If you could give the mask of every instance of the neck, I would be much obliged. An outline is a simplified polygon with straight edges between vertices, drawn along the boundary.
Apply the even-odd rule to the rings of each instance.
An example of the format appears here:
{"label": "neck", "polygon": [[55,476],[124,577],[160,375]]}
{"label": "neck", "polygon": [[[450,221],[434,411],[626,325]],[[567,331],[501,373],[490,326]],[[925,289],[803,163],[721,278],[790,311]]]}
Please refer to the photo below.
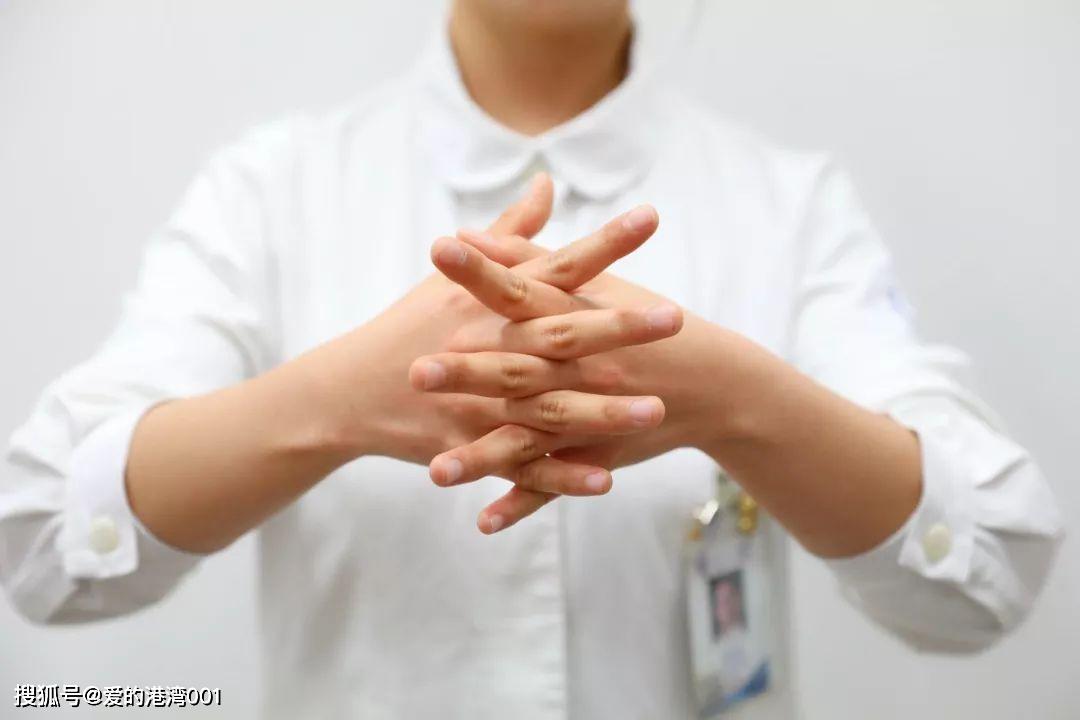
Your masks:
{"label": "neck", "polygon": [[536,135],[567,121],[588,109],[616,87],[626,77],[631,26],[629,14],[624,11],[612,21],[578,28],[529,27],[528,23],[487,16],[471,4],[455,2],[450,19],[450,38],[464,84],[475,102],[498,122],[522,134]]}

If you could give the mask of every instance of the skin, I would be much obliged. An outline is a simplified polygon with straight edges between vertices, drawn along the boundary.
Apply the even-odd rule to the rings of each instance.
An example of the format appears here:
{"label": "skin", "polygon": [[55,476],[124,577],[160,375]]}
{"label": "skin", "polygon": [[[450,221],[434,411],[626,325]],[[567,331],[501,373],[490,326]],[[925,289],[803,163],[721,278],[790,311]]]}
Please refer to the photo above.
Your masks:
{"label": "skin", "polygon": [[[555,382],[550,391],[509,398],[418,392],[410,383],[410,367],[417,357],[453,347],[463,338],[483,337],[505,321],[458,285],[435,273],[370,322],[254,379],[213,393],[158,405],[142,417],[133,436],[126,471],[127,492],[133,511],[156,536],[178,548],[202,553],[221,549],[299,497],[337,467],[362,456],[379,455],[425,464],[441,452],[486,436],[500,447],[500,456],[491,461],[491,473],[512,479],[523,492],[506,500],[510,513],[524,516],[557,494],[600,494],[611,488],[607,467],[546,457],[543,453],[566,446],[566,438],[588,435],[610,436],[641,432],[661,423],[665,406],[656,396],[615,396],[604,373],[583,371],[574,377],[573,390]],[[602,351],[667,337],[681,329],[681,312],[664,301],[634,308],[596,309],[558,287],[535,279],[547,264],[537,260],[513,271],[483,258],[477,249],[450,237],[433,244],[432,261],[464,278],[479,270],[487,284],[502,283],[509,313],[519,323],[505,347],[484,356],[492,368],[504,368],[501,386],[521,373],[504,371],[524,366],[520,351],[547,345],[551,324],[590,338],[588,347],[558,349],[559,358],[570,361],[579,351]],[[599,229],[604,241],[582,240],[583,282],[648,239],[657,226],[655,212],[648,208],[646,224],[629,224],[625,214]],[[494,233],[535,233],[551,211],[551,184],[545,178],[490,228]],[[431,474],[441,484],[456,483],[452,464]]]}
{"label": "skin", "polygon": [[[749,340],[689,314],[682,331],[670,340],[581,360],[579,366],[602,366],[621,391],[650,392],[662,397],[668,412],[662,426],[627,440],[618,438],[554,452],[556,457],[614,468],[678,447],[697,447],[721,464],[812,553],[836,558],[864,552],[889,536],[915,511],[923,488],[918,437],[886,416],[872,413],[832,393]],[[548,101],[549,83],[559,82],[585,91],[600,84],[586,79],[576,84],[564,67],[576,64],[585,78],[604,77],[615,64],[625,69],[625,50],[631,30],[626,2],[507,2],[503,0],[457,0],[453,7],[451,29],[463,75],[475,100],[498,121],[525,134],[548,129],[573,116],[554,114]],[[577,291],[608,307],[662,299],[614,277],[605,276]],[[545,254],[541,249],[517,241],[472,233],[461,236],[497,261],[510,266]],[[485,533],[507,527],[523,517],[517,488],[481,512],[478,524]],[[472,379],[455,384],[456,391],[490,392],[490,378],[466,359],[448,356],[458,376]],[[439,456],[432,464],[433,473],[452,458],[474,466],[471,474],[481,478],[487,468],[468,456],[484,450],[482,442]],[[494,293],[477,278],[463,278],[439,269],[481,298]],[[530,380],[541,388],[555,382],[558,366],[548,366]],[[481,351],[493,345],[491,337],[472,346]],[[513,73],[516,92],[507,91],[506,75]],[[564,89],[562,97],[573,97],[574,90]],[[555,69],[544,73],[545,60]],[[592,45],[580,38],[591,33]],[[535,121],[521,122],[522,113]]]}
{"label": "skin", "polygon": [[464,83],[477,104],[507,127],[527,135],[535,135],[568,120],[587,109],[621,82],[626,75],[631,24],[624,0],[591,0],[584,2],[569,0],[460,0],[451,5],[450,36]]}
{"label": "skin", "polygon": [[[812,553],[832,557],[851,555],[873,547],[901,526],[917,505],[921,490],[921,462],[917,437],[888,417],[865,410],[830,391],[748,339],[685,311],[682,329],[673,337],[638,347],[615,350],[575,361],[587,374],[604,373],[616,393],[652,393],[663,400],[667,414],[662,425],[630,437],[594,438],[583,446],[578,441],[553,454],[561,459],[616,468],[680,447],[697,447],[722,465]],[[543,260],[546,268],[539,278],[552,283],[574,263],[573,255],[552,261],[545,250],[518,238],[463,232],[459,237],[485,251],[493,260],[513,265]],[[664,304],[663,297],[609,274],[603,274],[574,291],[598,307],[629,307]],[[477,391],[491,381],[482,365],[458,354],[419,358],[417,365],[427,366],[444,358],[457,365],[455,391]],[[516,489],[481,512],[479,528],[489,532],[493,515],[497,529],[511,525],[522,517]],[[499,295],[495,288],[478,289],[495,275],[476,272],[468,277],[450,276],[483,298]],[[510,325],[495,333],[469,338],[469,350],[482,351],[512,333]],[[541,387],[556,381],[558,366],[540,369],[529,380]],[[435,457],[433,468],[451,458],[463,459],[475,450],[475,443]],[[482,464],[470,465],[474,478],[484,477],[488,468]]]}
{"label": "skin", "polygon": [[[222,548],[294,500],[343,463],[371,454],[430,464],[431,479],[438,485],[457,485],[493,473],[513,482],[509,492],[482,512],[477,523],[486,534],[507,528],[559,495],[600,495],[611,487],[610,469],[681,447],[699,448],[725,467],[808,551],[830,557],[852,555],[873,547],[901,526],[918,504],[922,485],[918,438],[896,422],[847,402],[744,337],[674,307],[667,299],[602,271],[647,240],[660,220],[650,207],[615,219],[595,234],[551,255],[526,241],[545,224],[551,208],[551,181],[540,177],[528,195],[484,233],[467,232],[435,241],[431,257],[438,271],[371,322],[258,378],[211,394],[164,404],[144,415],[133,438],[126,475],[131,506],[149,530],[174,546],[204,553]],[[451,35],[464,79],[476,102],[494,118],[520,133],[536,134],[565,121],[596,102],[623,78],[630,25],[625,2],[457,0],[451,14]],[[374,356],[384,360],[374,369],[363,361]]]}

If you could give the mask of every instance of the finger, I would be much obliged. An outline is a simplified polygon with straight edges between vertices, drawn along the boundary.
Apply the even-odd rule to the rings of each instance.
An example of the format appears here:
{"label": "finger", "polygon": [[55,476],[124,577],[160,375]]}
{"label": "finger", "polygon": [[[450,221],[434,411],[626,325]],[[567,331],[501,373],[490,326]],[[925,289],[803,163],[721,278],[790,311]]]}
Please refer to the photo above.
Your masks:
{"label": "finger", "polygon": [[612,263],[634,251],[653,235],[658,226],[659,218],[655,209],[649,205],[641,205],[607,223],[597,231],[549,254],[532,258],[516,268],[518,272],[547,284],[566,290],[573,290],[605,271]]}
{"label": "finger", "polygon": [[540,172],[534,176],[524,197],[509,208],[489,227],[489,232],[497,236],[514,235],[530,238],[536,235],[544,226],[550,217],[553,203],[553,184],[548,174]]}
{"label": "finger", "polygon": [[609,471],[594,465],[574,463],[545,456],[546,452],[557,447],[558,439],[550,434],[520,426],[508,425],[499,428],[473,442],[442,454],[433,459],[429,469],[433,481],[440,486],[459,485],[493,475],[505,477],[523,488],[536,491],[581,496],[602,494],[610,489],[611,481]]}
{"label": "finger", "polygon": [[437,239],[432,247],[432,261],[447,278],[460,285],[482,303],[495,312],[511,320],[518,321],[556,314],[562,314],[581,307],[581,303],[564,291],[520,274],[490,260],[477,250],[453,238],[445,237]]}
{"label": "finger", "polygon": [[482,232],[466,229],[460,229],[457,234],[457,238],[463,242],[474,247],[491,260],[506,267],[513,267],[521,264],[531,259],[548,255],[549,251],[519,236],[514,235],[496,236],[489,232]]}
{"label": "finger", "polygon": [[579,435],[606,434],[628,434],[655,427],[663,420],[665,409],[660,398],[652,396],[611,396],[591,394],[568,390],[557,390],[526,398],[506,400],[506,411],[509,422],[553,433]]}
{"label": "finger", "polygon": [[611,489],[612,481],[610,473],[602,467],[572,463],[548,456],[542,456],[531,462],[520,466],[509,474],[509,479],[519,488],[540,493],[550,493],[571,496],[594,496],[607,493]]}
{"label": "finger", "polygon": [[556,361],[532,355],[503,352],[477,352],[473,353],[442,353],[418,358],[410,368],[410,381],[414,389],[428,392],[465,393],[487,397],[510,398],[525,397],[560,388],[576,388],[583,384],[578,363]]}
{"label": "finger", "polygon": [[479,530],[485,534],[492,534],[505,529],[515,524],[520,520],[536,512],[549,502],[557,497],[557,494],[535,492],[514,486],[504,495],[489,505],[480,513],[477,523]]}
{"label": "finger", "polygon": [[471,443],[437,455],[429,464],[429,474],[434,483],[444,487],[471,482],[490,475],[509,475],[511,471],[544,455],[558,447],[558,440],[553,434],[521,425],[508,424],[499,427]]}
{"label": "finger", "polygon": [[[642,206],[610,222],[598,231],[555,252],[551,252],[514,235],[496,236],[490,232],[482,233],[470,230],[462,230],[457,234],[460,240],[476,248],[491,260],[508,267],[517,267],[521,272],[566,289],[574,289],[601,272],[612,263],[636,249],[654,233],[658,223],[658,216],[650,206]],[[630,229],[638,227],[638,223],[643,223],[640,230]],[[638,210],[644,214],[635,216]]]}
{"label": "finger", "polygon": [[647,343],[673,336],[680,331],[683,321],[682,309],[671,303],[662,303],[652,307],[640,309],[611,308],[582,310],[566,314],[539,318],[498,327],[485,326],[475,329],[471,347],[498,347],[508,352],[524,354],[559,360],[585,357],[623,347]]}

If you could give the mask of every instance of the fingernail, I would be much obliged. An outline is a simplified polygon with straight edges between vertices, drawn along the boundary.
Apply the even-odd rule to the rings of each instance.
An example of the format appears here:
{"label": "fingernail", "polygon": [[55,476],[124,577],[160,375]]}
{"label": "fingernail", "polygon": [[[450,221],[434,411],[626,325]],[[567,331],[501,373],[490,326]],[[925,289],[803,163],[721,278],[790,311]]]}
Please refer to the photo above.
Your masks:
{"label": "fingernail", "polygon": [[586,476],[585,481],[586,488],[591,491],[597,493],[602,493],[605,489],[607,485],[607,474],[603,472],[595,472]]}
{"label": "fingernail", "polygon": [[665,304],[651,308],[646,311],[646,318],[650,328],[658,331],[673,332],[676,330],[680,312],[676,306],[669,304]]}
{"label": "fingernail", "polygon": [[639,424],[651,424],[658,410],[656,400],[648,398],[633,400],[629,407],[629,412],[632,419]]}
{"label": "fingernail", "polygon": [[488,533],[494,533],[499,531],[503,526],[505,522],[503,516],[497,514],[486,516]]}
{"label": "fingernail", "polygon": [[656,212],[651,206],[643,205],[632,210],[624,216],[624,224],[627,229],[631,231],[640,231],[652,225],[655,221]]}
{"label": "fingernail", "polygon": [[462,477],[464,468],[462,462],[455,458],[443,459],[438,463],[438,467],[441,468],[442,482],[438,484],[446,486],[453,485]]}
{"label": "fingernail", "polygon": [[530,183],[529,192],[532,193],[536,192],[545,178],[547,174],[542,171],[535,173]]}
{"label": "fingernail", "polygon": [[467,251],[464,245],[454,240],[445,239],[438,251],[439,259],[446,264],[464,265],[467,258]]}
{"label": "fingernail", "polygon": [[445,368],[441,363],[435,362],[426,362],[424,368],[424,376],[423,385],[425,390],[432,390],[440,387],[444,385],[447,379],[447,373]]}

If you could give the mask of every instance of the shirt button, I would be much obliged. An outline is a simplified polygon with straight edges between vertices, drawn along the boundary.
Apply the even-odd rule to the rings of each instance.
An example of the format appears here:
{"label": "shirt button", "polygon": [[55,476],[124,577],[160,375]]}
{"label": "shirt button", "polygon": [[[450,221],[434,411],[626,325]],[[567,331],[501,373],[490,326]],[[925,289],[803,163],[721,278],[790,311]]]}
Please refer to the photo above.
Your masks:
{"label": "shirt button", "polygon": [[952,542],[952,534],[950,529],[943,523],[937,523],[928,529],[923,537],[923,546],[924,552],[928,560],[932,563],[936,563],[946,557],[951,550]]}
{"label": "shirt button", "polygon": [[112,553],[119,545],[119,533],[115,522],[112,518],[105,516],[97,516],[91,521],[89,529],[89,544],[92,550],[101,555]]}

